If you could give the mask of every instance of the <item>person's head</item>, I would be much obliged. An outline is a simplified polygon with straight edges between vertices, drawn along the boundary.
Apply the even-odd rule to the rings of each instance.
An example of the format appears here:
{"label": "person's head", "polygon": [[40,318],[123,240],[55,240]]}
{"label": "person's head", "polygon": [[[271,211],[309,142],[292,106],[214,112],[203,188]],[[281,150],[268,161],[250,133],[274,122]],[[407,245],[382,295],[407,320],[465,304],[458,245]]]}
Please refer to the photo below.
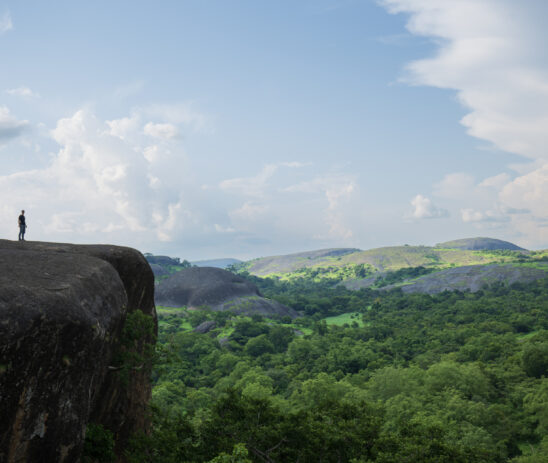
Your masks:
{"label": "person's head", "polygon": [[25,211],[23,210],[22,209],[21,214],[24,215]]}

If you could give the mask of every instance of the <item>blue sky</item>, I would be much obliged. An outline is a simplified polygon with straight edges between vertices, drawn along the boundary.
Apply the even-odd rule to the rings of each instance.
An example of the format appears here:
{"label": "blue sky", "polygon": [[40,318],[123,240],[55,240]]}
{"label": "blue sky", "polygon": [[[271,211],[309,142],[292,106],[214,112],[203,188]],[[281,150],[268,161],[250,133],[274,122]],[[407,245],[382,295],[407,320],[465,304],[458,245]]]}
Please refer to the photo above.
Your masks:
{"label": "blue sky", "polygon": [[22,207],[28,212],[28,239],[85,243],[107,242],[190,259],[229,257],[247,258],[328,247],[372,247],[401,244],[429,244],[469,236],[493,236],[535,249],[548,247],[548,83],[544,22],[548,8],[541,0],[514,2],[510,0],[401,0],[197,1],[0,2],[0,196],[0,237],[11,239],[17,234],[16,217]]}

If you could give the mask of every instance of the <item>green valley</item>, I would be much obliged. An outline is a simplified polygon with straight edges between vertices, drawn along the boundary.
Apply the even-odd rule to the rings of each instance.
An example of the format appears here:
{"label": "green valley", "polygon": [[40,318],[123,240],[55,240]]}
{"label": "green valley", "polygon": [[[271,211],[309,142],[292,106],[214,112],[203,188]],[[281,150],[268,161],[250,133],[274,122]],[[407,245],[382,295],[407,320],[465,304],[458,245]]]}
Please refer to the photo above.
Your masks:
{"label": "green valley", "polygon": [[[298,311],[297,318],[180,307],[159,307],[159,341],[154,379],[151,434],[134,436],[129,462],[317,462],[351,462],[355,463],[452,462],[532,463],[548,460],[548,286],[546,253],[505,250],[467,251],[436,249],[438,266],[392,266],[393,270],[374,273],[375,285],[353,290],[339,283],[349,281],[325,272],[325,279],[310,273],[315,267],[265,278],[251,274],[248,267],[237,271],[266,298]],[[446,290],[433,294],[404,292],[410,281],[421,281],[454,269],[468,276],[469,268],[480,275],[481,286],[473,291]],[[485,271],[500,273],[502,268],[510,275],[519,268],[542,272],[529,281],[481,281]],[[402,256],[419,255],[418,262],[434,251],[404,247],[390,248],[391,262],[401,262]],[[326,268],[346,268],[332,263],[363,253],[354,251],[337,256],[311,257],[329,262]],[[450,266],[447,258],[460,252],[464,254]],[[457,262],[469,264],[472,257],[478,265],[460,267]]]}

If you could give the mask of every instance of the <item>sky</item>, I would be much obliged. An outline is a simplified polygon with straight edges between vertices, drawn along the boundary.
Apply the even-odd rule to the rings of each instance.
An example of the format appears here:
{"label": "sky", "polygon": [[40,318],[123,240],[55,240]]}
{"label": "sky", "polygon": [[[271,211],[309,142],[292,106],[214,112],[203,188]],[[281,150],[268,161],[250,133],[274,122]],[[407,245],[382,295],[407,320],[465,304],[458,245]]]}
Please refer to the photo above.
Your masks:
{"label": "sky", "polygon": [[406,244],[430,245],[458,238],[486,236],[507,240],[530,249],[548,249],[548,48],[548,3],[544,0],[251,0],[74,1],[0,0],[0,238],[16,240],[18,212],[26,209],[28,240],[115,244],[192,260],[227,257],[244,259],[332,247],[370,248]]}

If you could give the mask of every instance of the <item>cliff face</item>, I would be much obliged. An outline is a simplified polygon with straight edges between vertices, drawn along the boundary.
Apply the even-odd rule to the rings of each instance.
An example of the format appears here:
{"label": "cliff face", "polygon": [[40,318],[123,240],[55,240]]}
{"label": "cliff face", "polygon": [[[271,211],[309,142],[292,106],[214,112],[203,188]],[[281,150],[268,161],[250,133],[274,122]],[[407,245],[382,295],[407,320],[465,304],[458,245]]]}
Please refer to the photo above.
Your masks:
{"label": "cliff face", "polygon": [[[0,462],[72,462],[80,459],[87,422],[100,424],[114,432],[118,452],[122,449],[131,433],[146,427],[145,410],[150,395],[149,369],[144,351],[154,342],[156,332],[156,316],[154,304],[154,280],[149,265],[141,254],[132,249],[105,245],[82,246],[65,244],[0,241]],[[135,338],[127,335],[127,323],[142,313],[147,316],[151,329]]]}

